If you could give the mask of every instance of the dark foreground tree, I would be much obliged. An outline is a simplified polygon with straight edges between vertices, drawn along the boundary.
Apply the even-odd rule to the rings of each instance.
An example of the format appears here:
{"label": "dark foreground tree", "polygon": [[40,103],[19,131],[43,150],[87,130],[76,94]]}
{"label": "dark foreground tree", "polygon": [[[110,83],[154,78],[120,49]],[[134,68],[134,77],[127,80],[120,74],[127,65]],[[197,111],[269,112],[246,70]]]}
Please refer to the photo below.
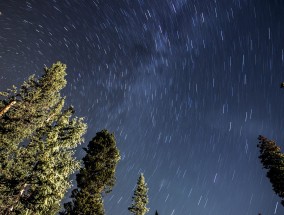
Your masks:
{"label": "dark foreground tree", "polygon": [[156,209],[155,215],[158,215],[158,213]]}
{"label": "dark foreground tree", "polygon": [[119,151],[116,146],[116,142],[113,134],[109,133],[107,130],[103,130],[97,133],[95,137],[89,143],[87,149],[85,147],[84,150],[86,151],[86,155],[83,159],[84,167],[81,168],[79,173],[76,177],[77,183],[77,188],[72,191],[72,201],[65,204],[64,205],[65,210],[59,214],[78,215],[101,215],[105,214],[103,203],[103,195],[110,192],[115,183],[115,172],[117,164],[120,159]]}
{"label": "dark foreground tree", "polygon": [[140,175],[137,182],[137,186],[134,192],[134,196],[132,198],[133,201],[131,206],[128,209],[130,212],[136,215],[145,215],[149,210],[149,208],[147,208],[148,200],[148,194],[147,196],[148,188],[143,174],[140,174]]}
{"label": "dark foreground tree", "polygon": [[86,129],[86,125],[79,119],[72,117],[74,113],[73,108],[63,110],[64,104],[64,99],[60,94],[61,89],[66,85],[65,75],[66,65],[58,62],[50,68],[45,68],[45,73],[41,78],[37,79],[33,76],[21,86],[19,92],[15,87],[11,90],[0,94],[5,98],[0,101],[0,208],[1,214],[54,214],[60,209],[60,202],[67,190],[71,185],[68,180],[70,175],[80,167],[79,162],[73,159],[74,148],[82,141],[82,136]]}
{"label": "dark foreground tree", "polygon": [[264,168],[268,169],[267,176],[269,179],[273,187],[274,192],[282,199],[281,203],[284,207],[284,154],[280,152],[280,147],[276,145],[277,144],[273,141],[268,139],[262,136],[258,136],[259,144],[257,145],[260,149],[260,155],[259,157]]}

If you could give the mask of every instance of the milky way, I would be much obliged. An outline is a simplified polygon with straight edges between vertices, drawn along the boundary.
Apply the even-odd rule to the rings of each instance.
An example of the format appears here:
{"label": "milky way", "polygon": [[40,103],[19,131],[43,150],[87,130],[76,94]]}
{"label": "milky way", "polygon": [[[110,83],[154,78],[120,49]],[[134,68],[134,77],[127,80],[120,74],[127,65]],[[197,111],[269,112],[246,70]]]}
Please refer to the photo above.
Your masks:
{"label": "milky way", "polygon": [[[150,214],[154,214],[156,209],[162,215],[252,215],[262,211],[262,215],[283,214],[284,209],[280,204],[280,199],[275,195],[258,158],[257,137],[261,134],[277,141],[280,146],[284,146],[284,91],[279,88],[284,77],[284,2],[280,0],[95,0],[74,1],[60,0],[47,1],[39,0],[22,1],[18,0],[3,1],[0,5],[0,90],[4,90],[14,84],[18,86],[30,75],[34,73],[38,76],[43,74],[42,68],[60,60],[67,65],[67,77],[68,85],[63,93],[67,98],[67,103],[75,106],[77,116],[83,116],[88,124],[88,130],[83,147],[101,129],[106,128],[115,134],[122,158],[117,169],[117,181],[114,190],[105,197],[105,205],[107,214],[123,215],[128,214],[127,208],[131,203],[131,198],[140,171],[144,173],[149,188]],[[80,146],[77,152],[77,157],[81,158],[85,155]]]}

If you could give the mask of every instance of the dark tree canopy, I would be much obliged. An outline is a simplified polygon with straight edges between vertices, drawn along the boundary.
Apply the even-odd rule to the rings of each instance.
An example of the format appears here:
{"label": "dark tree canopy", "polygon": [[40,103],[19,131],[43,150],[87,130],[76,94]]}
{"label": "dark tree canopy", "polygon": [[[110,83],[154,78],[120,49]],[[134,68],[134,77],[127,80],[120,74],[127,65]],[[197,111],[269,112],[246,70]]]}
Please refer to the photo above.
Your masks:
{"label": "dark tree canopy", "polygon": [[65,211],[61,212],[61,214],[78,215],[76,214],[88,215],[86,214],[102,215],[106,213],[104,212],[103,199],[102,198],[104,193],[110,192],[115,183],[115,172],[117,164],[120,159],[119,151],[116,146],[116,142],[113,134],[109,133],[107,130],[103,130],[97,133],[95,137],[89,142],[88,147],[84,149],[86,151],[86,155],[83,159],[84,167],[81,168],[79,173],[76,177],[77,183],[77,187],[72,193],[72,202],[67,203],[64,205]]}
{"label": "dark tree canopy", "polygon": [[260,155],[259,157],[264,168],[268,169],[267,176],[269,179],[272,185],[274,192],[282,199],[281,203],[284,207],[284,154],[280,152],[280,147],[276,145],[277,144],[273,141],[261,136],[258,137],[259,142],[258,146],[260,150]]}

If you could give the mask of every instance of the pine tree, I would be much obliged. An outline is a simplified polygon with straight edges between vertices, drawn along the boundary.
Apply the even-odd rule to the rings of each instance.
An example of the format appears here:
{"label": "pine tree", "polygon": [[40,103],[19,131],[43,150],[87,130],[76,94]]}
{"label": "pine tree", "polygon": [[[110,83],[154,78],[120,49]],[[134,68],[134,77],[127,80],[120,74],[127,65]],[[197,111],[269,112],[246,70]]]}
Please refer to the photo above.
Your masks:
{"label": "pine tree", "polygon": [[147,194],[148,190],[147,185],[145,181],[144,175],[141,173],[138,179],[137,184],[136,190],[134,191],[134,195],[132,198],[133,202],[131,206],[128,209],[130,212],[136,215],[145,215],[149,210],[149,208],[147,208],[148,201],[148,197]]}
{"label": "pine tree", "polygon": [[83,119],[71,118],[74,112],[71,107],[62,111],[64,104],[64,98],[60,95],[60,91],[66,84],[65,76],[66,65],[58,62],[50,68],[45,68],[45,74],[38,80],[32,75],[28,81],[24,83],[18,92],[16,87],[0,94],[6,99],[0,101],[0,211],[4,214],[52,214],[59,210],[60,201],[66,191],[71,185],[68,181],[69,175],[79,168],[79,163],[72,157],[74,152],[73,150],[82,140],[82,136],[86,129],[86,125],[81,121]]}
{"label": "pine tree", "polygon": [[36,135],[32,137],[32,140],[28,147],[31,147],[29,154],[31,158],[29,162],[32,161],[33,167],[32,173],[28,179],[32,182],[29,188],[23,196],[22,201],[30,211],[37,212],[41,214],[56,214],[60,209],[60,202],[63,198],[66,192],[71,186],[69,179],[70,175],[80,168],[80,162],[75,160],[73,157],[74,153],[74,149],[82,140],[81,136],[85,131],[86,127],[82,120],[75,118],[71,119],[71,117],[74,112],[72,108],[69,108],[62,113],[54,123],[54,124],[40,130]]}
{"label": "pine tree", "polygon": [[282,199],[281,203],[284,207],[284,154],[280,152],[280,147],[276,145],[276,143],[262,136],[258,136],[259,144],[257,145],[260,149],[260,155],[259,157],[264,168],[268,169],[267,176],[270,180],[271,183],[273,187],[274,192]]}
{"label": "pine tree", "polygon": [[155,215],[158,215],[158,213],[156,209]]}
{"label": "pine tree", "polygon": [[103,130],[97,133],[95,137],[89,142],[87,149],[85,147],[84,150],[86,151],[86,155],[83,159],[84,167],[81,168],[79,174],[76,175],[77,184],[77,188],[73,190],[71,195],[72,201],[65,204],[64,205],[65,210],[59,214],[78,215],[104,215],[105,213],[103,203],[103,195],[110,192],[115,183],[115,171],[117,164],[120,159],[119,151],[116,146],[116,142],[113,134],[109,133],[107,130]]}

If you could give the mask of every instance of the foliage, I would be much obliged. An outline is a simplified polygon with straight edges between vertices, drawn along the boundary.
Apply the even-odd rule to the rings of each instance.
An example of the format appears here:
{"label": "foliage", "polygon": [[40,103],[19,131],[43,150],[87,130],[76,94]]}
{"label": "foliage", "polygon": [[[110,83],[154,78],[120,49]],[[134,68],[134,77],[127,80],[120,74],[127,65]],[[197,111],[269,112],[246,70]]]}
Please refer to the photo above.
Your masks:
{"label": "foliage", "polygon": [[258,146],[260,149],[260,155],[259,157],[264,168],[268,169],[267,176],[269,179],[273,187],[274,192],[282,199],[281,203],[284,207],[284,154],[280,152],[280,147],[276,145],[276,143],[262,136],[258,137],[259,142]]}
{"label": "foliage", "polygon": [[33,75],[21,86],[19,91],[14,86],[12,90],[0,93],[4,98],[0,103],[0,109],[2,113],[0,117],[0,210],[7,214],[49,214],[56,213],[60,207],[60,202],[66,191],[71,185],[68,179],[73,172],[79,168],[79,163],[73,159],[74,149],[82,140],[82,136],[86,130],[86,126],[82,119],[72,118],[74,112],[72,107],[63,110],[65,100],[59,93],[66,84],[65,76],[66,65],[58,62],[50,68],[45,68],[45,74],[37,80]]}
{"label": "foliage", "polygon": [[97,133],[95,137],[89,142],[88,147],[84,149],[86,152],[86,156],[83,158],[84,166],[76,176],[77,184],[77,189],[73,190],[71,198],[72,198],[72,202],[69,202],[64,205],[65,210],[60,214],[76,215],[80,214],[84,215],[91,214],[97,215],[101,215],[105,214],[103,204],[103,200],[102,198],[104,193],[109,193],[114,185],[115,183],[115,171],[117,164],[120,159],[119,151],[116,146],[116,142],[113,134],[110,134],[107,130],[103,130]]}
{"label": "foliage", "polygon": [[149,210],[149,208],[147,208],[148,200],[147,191],[148,193],[147,183],[146,185],[145,179],[143,174],[140,174],[139,178],[138,178],[136,190],[134,192],[134,196],[132,197],[133,201],[132,205],[128,209],[130,212],[136,215],[145,215]]}

